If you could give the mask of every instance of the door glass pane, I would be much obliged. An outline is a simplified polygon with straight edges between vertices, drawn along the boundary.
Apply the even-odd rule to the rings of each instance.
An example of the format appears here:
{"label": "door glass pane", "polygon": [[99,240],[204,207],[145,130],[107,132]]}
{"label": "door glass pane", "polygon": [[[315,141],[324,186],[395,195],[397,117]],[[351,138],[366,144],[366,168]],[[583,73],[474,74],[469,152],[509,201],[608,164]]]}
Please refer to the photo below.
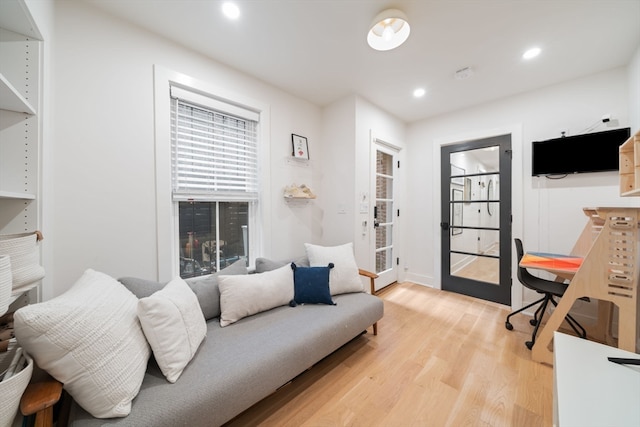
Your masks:
{"label": "door glass pane", "polygon": [[457,276],[499,285],[499,221],[500,213],[499,190],[499,151],[497,146],[459,152],[451,153],[450,158],[451,167],[449,200],[450,206],[450,275]]}
{"label": "door glass pane", "polygon": [[393,252],[393,242],[392,238],[393,224],[393,156],[378,150],[376,153],[376,189],[375,220],[376,268],[376,274],[392,268]]}
{"label": "door glass pane", "polygon": [[384,249],[376,253],[376,271],[381,272],[391,268],[392,264],[392,248],[387,248],[389,249]]}

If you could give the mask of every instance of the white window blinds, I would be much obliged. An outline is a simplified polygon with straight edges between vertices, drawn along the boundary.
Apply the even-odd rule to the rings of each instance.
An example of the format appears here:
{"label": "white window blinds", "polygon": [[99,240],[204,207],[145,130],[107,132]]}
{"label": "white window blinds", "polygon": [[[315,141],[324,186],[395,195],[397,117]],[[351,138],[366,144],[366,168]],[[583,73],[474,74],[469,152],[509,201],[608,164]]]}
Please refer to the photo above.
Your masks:
{"label": "white window blinds", "polygon": [[[171,87],[172,105],[172,180],[174,201],[196,200],[201,201],[253,201],[258,200],[257,113],[177,88]],[[225,111],[221,110],[226,106],[230,107]]]}

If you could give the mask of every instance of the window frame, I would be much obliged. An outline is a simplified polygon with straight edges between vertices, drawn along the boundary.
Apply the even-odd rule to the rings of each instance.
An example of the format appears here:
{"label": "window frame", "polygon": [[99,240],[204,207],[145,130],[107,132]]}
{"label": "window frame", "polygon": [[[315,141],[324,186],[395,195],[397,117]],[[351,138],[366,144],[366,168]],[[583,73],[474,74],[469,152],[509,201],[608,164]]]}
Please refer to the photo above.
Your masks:
{"label": "window frame", "polygon": [[264,253],[264,242],[271,242],[270,227],[264,225],[270,223],[270,205],[271,201],[270,186],[270,131],[269,127],[270,121],[269,105],[235,92],[154,64],[154,98],[156,189],[157,276],[159,281],[167,281],[179,275],[178,201],[173,201],[172,192],[171,136],[171,110],[170,87],[175,86],[211,97],[225,103],[238,106],[257,112],[259,116],[258,129],[258,186],[259,200],[249,218],[250,252],[249,268],[252,268],[257,257]]}

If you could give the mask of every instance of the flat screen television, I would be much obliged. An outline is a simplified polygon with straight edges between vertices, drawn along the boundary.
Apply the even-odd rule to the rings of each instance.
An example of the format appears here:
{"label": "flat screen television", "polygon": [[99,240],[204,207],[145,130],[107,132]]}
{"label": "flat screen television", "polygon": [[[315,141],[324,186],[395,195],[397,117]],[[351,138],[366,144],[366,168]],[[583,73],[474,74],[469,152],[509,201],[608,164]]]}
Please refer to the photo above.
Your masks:
{"label": "flat screen television", "polygon": [[605,131],[564,137],[541,141],[532,141],[532,176],[570,174],[592,172],[614,171],[619,169],[619,147],[630,137],[630,127]]}

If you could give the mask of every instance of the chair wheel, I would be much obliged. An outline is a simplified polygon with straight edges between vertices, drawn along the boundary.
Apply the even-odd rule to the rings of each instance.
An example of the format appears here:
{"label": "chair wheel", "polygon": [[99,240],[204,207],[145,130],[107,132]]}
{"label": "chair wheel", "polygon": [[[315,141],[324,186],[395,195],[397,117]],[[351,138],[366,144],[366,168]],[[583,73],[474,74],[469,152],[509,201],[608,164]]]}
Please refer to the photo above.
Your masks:
{"label": "chair wheel", "polygon": [[534,344],[534,342],[530,341],[526,341],[528,342],[525,342],[526,347],[530,350],[531,350]]}
{"label": "chair wheel", "polygon": [[535,326],[537,325],[538,321],[535,319],[530,319],[529,321],[530,325]]}
{"label": "chair wheel", "polygon": [[513,326],[509,321],[505,322],[505,328],[508,330],[513,330]]}

